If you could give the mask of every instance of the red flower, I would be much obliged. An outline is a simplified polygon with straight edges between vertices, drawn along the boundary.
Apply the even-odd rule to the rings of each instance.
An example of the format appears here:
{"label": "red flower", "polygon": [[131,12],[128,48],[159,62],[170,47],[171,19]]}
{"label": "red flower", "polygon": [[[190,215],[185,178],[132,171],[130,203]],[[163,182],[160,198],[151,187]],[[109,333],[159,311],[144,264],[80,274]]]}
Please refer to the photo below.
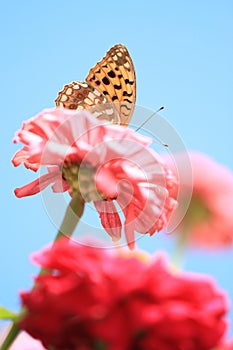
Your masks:
{"label": "red flower", "polygon": [[36,338],[41,340],[46,349],[50,346],[56,350],[96,349],[98,344],[104,344],[108,350],[130,350],[141,349],[152,350],[156,349],[163,350],[210,350],[219,344],[226,329],[225,317],[228,304],[225,294],[217,289],[211,277],[188,273],[173,274],[169,269],[163,257],[158,257],[145,262],[135,255],[129,254],[115,253],[105,250],[67,243],[61,240],[52,247],[37,254],[33,259],[48,271],[37,277],[35,287],[29,292],[21,293],[22,304],[26,312],[20,323],[20,327]]}
{"label": "red flower", "polygon": [[[189,156],[191,161],[193,176],[193,183],[187,179],[187,186],[182,188],[182,192],[189,195],[192,184],[193,186],[193,192],[189,208],[183,220],[177,229],[178,233],[186,231],[189,243],[209,248],[213,248],[226,247],[233,243],[233,222],[232,218],[233,196],[233,173],[228,169],[222,165],[218,164],[207,155],[195,152],[189,152]],[[177,156],[181,167],[185,158],[183,154]],[[182,167],[185,168],[185,163]]]}
{"label": "red flower", "polygon": [[34,170],[38,170],[42,164],[48,167],[48,173],[33,182],[15,190],[16,197],[28,196],[39,192],[52,183],[54,192],[70,191],[71,195],[80,192],[85,201],[93,201],[100,215],[102,224],[113,240],[118,240],[121,236],[122,223],[115,204],[115,200],[121,208],[125,217],[124,227],[128,245],[133,248],[135,231],[143,234],[148,233],[152,234],[165,226],[176,204],[175,200],[170,197],[169,192],[177,184],[172,174],[164,165],[159,155],[147,147],[151,143],[150,139],[122,126],[108,124],[99,121],[86,111],[73,111],[65,109],[49,109],[43,111],[38,115],[24,123],[22,127],[16,134],[14,142],[21,142],[26,145],[14,155],[12,162],[16,166],[24,162],[25,167]]}

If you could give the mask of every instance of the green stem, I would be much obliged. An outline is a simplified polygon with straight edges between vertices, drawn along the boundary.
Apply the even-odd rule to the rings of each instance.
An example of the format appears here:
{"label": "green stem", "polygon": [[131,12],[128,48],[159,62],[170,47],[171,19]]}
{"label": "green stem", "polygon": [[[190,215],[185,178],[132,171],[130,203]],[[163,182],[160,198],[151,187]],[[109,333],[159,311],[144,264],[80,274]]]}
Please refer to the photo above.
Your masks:
{"label": "green stem", "polygon": [[20,330],[15,322],[14,321],[11,325],[11,327],[0,348],[0,350],[7,350],[13,342],[18,335],[20,331]]}
{"label": "green stem", "polygon": [[[60,228],[55,238],[54,242],[55,242],[60,238],[65,236],[69,239],[72,235],[84,211],[84,201],[80,193],[75,193],[72,198],[67,209],[63,220]],[[16,322],[13,322],[9,331],[0,348],[0,350],[7,350],[16,338],[20,331],[18,327]],[[39,275],[43,274],[48,270],[43,268],[39,271]]]}
{"label": "green stem", "polygon": [[79,220],[83,214],[84,208],[84,201],[80,193],[78,191],[72,198],[67,209],[63,220],[60,228],[55,238],[55,242],[56,241],[60,238],[65,235],[65,236],[70,238],[72,235],[79,221]]}

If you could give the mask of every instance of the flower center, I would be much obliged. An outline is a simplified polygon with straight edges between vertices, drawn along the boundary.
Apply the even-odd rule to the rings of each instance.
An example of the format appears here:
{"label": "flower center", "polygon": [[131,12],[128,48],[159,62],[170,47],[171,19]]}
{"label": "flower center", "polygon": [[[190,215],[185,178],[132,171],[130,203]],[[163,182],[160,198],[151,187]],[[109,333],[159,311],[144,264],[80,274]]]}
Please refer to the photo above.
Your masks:
{"label": "flower center", "polygon": [[96,188],[95,179],[96,169],[88,164],[83,165],[83,163],[81,167],[79,165],[71,163],[66,163],[63,165],[62,172],[63,178],[66,180],[71,190],[71,196],[78,192],[82,195],[83,199],[87,202],[106,199],[105,198]]}

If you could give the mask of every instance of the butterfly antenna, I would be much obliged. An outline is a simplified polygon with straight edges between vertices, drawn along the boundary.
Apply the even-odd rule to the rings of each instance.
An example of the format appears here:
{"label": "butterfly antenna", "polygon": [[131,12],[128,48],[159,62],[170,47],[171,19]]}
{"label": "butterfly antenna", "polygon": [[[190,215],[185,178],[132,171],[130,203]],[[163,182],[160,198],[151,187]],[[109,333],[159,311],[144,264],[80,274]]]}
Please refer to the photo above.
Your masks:
{"label": "butterfly antenna", "polygon": [[[161,106],[161,107],[150,115],[139,127],[135,130],[136,132],[140,130],[146,123],[158,113],[165,108],[163,107],[165,106]],[[168,147],[168,144],[162,143],[157,137],[157,143],[165,147]]]}

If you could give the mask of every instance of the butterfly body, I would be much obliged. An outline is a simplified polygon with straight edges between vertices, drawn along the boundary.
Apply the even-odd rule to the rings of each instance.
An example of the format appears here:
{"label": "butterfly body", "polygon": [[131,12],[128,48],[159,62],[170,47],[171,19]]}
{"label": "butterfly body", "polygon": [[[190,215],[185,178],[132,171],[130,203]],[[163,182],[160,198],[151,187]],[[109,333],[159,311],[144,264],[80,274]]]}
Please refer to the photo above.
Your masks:
{"label": "butterfly body", "polygon": [[128,125],[132,116],[133,111],[136,98],[136,80],[134,68],[132,60],[125,46],[121,44],[119,44],[112,47],[103,58],[103,59],[92,68],[90,70],[86,78],[86,82],[80,82],[78,81],[65,85],[55,101],[57,106],[61,106],[65,108],[74,109],[89,109],[95,114],[97,118],[106,119],[114,123],[125,125]]}

